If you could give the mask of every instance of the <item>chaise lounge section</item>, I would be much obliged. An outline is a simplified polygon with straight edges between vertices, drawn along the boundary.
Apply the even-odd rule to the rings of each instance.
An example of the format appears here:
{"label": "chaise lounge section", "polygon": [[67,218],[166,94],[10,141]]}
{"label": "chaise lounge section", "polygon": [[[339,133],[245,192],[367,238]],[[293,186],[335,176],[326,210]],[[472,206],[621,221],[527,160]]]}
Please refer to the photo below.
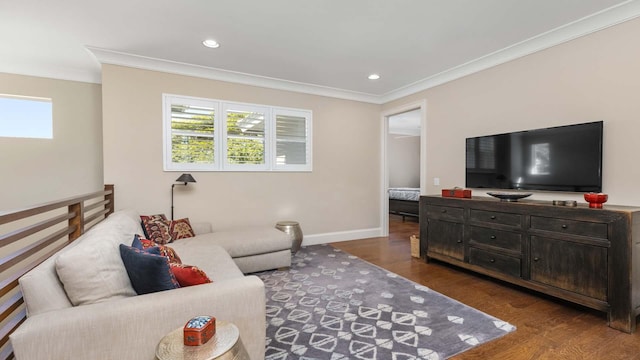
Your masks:
{"label": "chaise lounge section", "polygon": [[214,244],[224,248],[244,274],[274,269],[290,267],[291,263],[291,253],[292,243],[289,237],[283,232],[272,227],[253,227],[223,231],[212,231],[211,225],[207,223],[194,224],[197,236],[172,243],[173,247],[179,252],[182,247],[197,246],[206,246],[206,244]]}

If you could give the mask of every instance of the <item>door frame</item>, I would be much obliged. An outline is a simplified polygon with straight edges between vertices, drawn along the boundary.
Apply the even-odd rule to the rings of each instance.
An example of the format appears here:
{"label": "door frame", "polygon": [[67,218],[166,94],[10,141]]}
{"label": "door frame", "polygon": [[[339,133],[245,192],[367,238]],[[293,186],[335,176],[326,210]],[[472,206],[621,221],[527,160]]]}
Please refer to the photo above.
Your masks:
{"label": "door frame", "polygon": [[389,215],[388,198],[389,178],[388,147],[389,117],[414,110],[421,110],[420,149],[420,192],[422,196],[426,191],[426,173],[427,169],[426,164],[426,148],[427,120],[426,116],[427,106],[427,100],[421,100],[394,107],[381,113],[381,166],[381,188],[380,192],[381,208],[380,220],[381,228],[381,236],[389,236]]}

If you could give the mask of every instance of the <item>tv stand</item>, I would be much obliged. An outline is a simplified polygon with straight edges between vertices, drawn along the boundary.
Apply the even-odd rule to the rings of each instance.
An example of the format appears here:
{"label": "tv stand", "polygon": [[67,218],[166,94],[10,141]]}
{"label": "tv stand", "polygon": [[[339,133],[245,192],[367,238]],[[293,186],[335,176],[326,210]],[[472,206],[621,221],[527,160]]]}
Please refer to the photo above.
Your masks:
{"label": "tv stand", "polygon": [[609,327],[629,333],[634,332],[640,305],[640,233],[640,208],[605,205],[605,209],[590,209],[585,203],[575,207],[554,206],[549,202],[534,201],[502,202],[496,199],[483,197],[463,198],[445,198],[438,196],[420,196],[420,228],[421,256],[427,261],[435,259],[607,313]]}

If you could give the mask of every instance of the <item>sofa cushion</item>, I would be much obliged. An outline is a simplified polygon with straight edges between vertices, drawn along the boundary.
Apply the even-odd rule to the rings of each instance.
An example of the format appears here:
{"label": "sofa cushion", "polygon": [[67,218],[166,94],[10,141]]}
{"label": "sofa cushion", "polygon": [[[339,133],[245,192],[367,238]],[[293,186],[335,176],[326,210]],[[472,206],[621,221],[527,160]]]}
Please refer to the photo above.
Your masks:
{"label": "sofa cushion", "polygon": [[212,282],[206,274],[206,273],[196,266],[173,263],[171,263],[170,268],[181,287],[191,286],[203,284]]}
{"label": "sofa cushion", "polygon": [[[42,313],[72,307],[73,305],[70,301],[56,272],[55,263],[56,257],[51,257],[24,275],[19,280],[20,287],[24,300],[28,316],[33,316]],[[67,248],[75,246],[75,242],[67,246]]]}
{"label": "sofa cushion", "polygon": [[[121,210],[112,214],[105,220],[96,225],[86,233],[64,248],[58,254],[51,257],[23,276],[19,280],[21,289],[27,310],[28,317],[50,311],[62,309],[73,306],[64,288],[56,269],[56,265],[57,257],[61,254],[70,251],[83,243],[88,238],[93,237],[93,233],[104,227],[104,226],[117,228],[120,233],[133,235],[142,231],[139,220],[139,215],[134,210]],[[136,294],[126,278],[127,285],[130,289],[130,295]],[[85,270],[77,270],[82,272]]]}
{"label": "sofa cushion", "polygon": [[149,239],[159,244],[163,245],[171,242],[171,235],[169,231],[170,221],[165,218],[167,217],[163,214],[158,214],[156,215],[144,215],[140,216],[144,233],[147,239]]}
{"label": "sofa cushion", "polygon": [[194,231],[191,226],[188,218],[182,218],[184,219],[172,220],[170,223],[170,229],[169,229],[172,241],[187,238],[194,237],[195,235]]}
{"label": "sofa cushion", "polygon": [[170,268],[168,259],[163,256],[150,253],[124,244],[120,244],[119,249],[126,271],[133,287],[138,295],[173,289],[180,287]]}
{"label": "sofa cushion", "polygon": [[287,235],[283,232],[271,227],[251,227],[243,229],[224,231],[220,231],[198,235],[192,238],[182,239],[176,243],[185,244],[192,244],[199,247],[204,247],[211,243],[220,246],[226,250],[232,258],[243,257],[268,253],[291,249],[292,244]]}
{"label": "sofa cushion", "polygon": [[196,265],[205,272],[210,279],[214,282],[231,279],[236,279],[245,277],[229,254],[222,248],[214,244],[207,244],[203,245],[199,243],[191,244],[187,242],[183,243],[183,239],[172,244],[172,245],[185,264],[192,264]]}
{"label": "sofa cushion", "polygon": [[129,243],[134,235],[127,236],[126,240],[116,228],[103,227],[98,231],[90,231],[85,234],[78,245],[59,254],[55,261],[55,267],[59,278],[71,303],[76,306],[104,301],[117,298],[122,298],[136,295],[120,257],[118,246],[124,242]]}

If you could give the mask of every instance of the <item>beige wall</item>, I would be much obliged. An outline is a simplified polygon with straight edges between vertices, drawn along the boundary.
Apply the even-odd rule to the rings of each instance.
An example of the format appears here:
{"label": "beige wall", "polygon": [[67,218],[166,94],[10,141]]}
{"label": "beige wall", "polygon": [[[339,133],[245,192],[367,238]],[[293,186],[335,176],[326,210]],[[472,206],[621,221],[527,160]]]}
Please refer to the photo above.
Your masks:
{"label": "beige wall", "polygon": [[0,93],[7,94],[51,98],[53,113],[53,139],[0,138],[0,206],[0,210],[9,210],[103,189],[101,102],[101,85],[0,73]]}
{"label": "beige wall", "polygon": [[[441,187],[464,186],[464,139],[467,137],[567,124],[604,120],[603,191],[610,194],[609,203],[625,205],[640,205],[640,192],[638,188],[640,172],[636,159],[639,152],[640,116],[640,47],[636,45],[640,34],[640,18],[460,79],[383,105],[385,110],[421,99],[427,99],[426,174],[429,194],[438,193]],[[535,192],[535,199],[572,199],[584,201],[579,194]],[[433,186],[433,177],[440,177],[441,186]],[[485,195],[480,189],[474,193]]]}
{"label": "beige wall", "polygon": [[420,136],[412,136],[392,134],[388,134],[387,149],[388,173],[389,187],[409,187],[420,188]]}
{"label": "beige wall", "polygon": [[[640,205],[640,193],[637,189],[640,167],[635,165],[640,111],[640,48],[635,45],[640,29],[637,19],[381,106],[108,65],[104,65],[102,93],[99,85],[0,73],[0,93],[54,98],[54,140],[0,138],[0,187],[0,210],[14,208],[95,190],[103,184],[102,154],[104,150],[104,182],[114,182],[117,189],[116,207],[135,207],[144,212],[170,212],[170,185],[179,174],[162,171],[162,131],[161,96],[162,92],[309,109],[314,111],[314,171],[310,173],[194,173],[198,183],[187,188],[176,187],[176,216],[211,221],[219,228],[250,224],[271,224],[279,219],[292,218],[301,222],[306,234],[324,234],[334,232],[354,232],[354,238],[362,229],[379,229],[380,195],[380,112],[421,100],[427,99],[426,160],[427,193],[438,193],[441,187],[464,186],[464,137],[599,120],[605,120],[603,188],[610,196],[610,203]],[[534,199],[580,199],[579,194],[536,193]],[[101,139],[101,92],[104,111],[104,133]],[[440,178],[441,186],[432,186],[434,177]]]}
{"label": "beige wall", "polygon": [[307,109],[313,110],[313,172],[303,173],[236,172],[191,172],[198,182],[187,187],[177,186],[175,190],[175,218],[188,217],[193,221],[211,221],[216,229],[250,225],[274,225],[277,220],[292,219],[300,222],[306,236],[340,232],[337,238],[358,237],[364,230],[379,229],[380,197],[380,106],[311,95],[268,89],[124,67],[105,65],[103,71],[104,172],[105,181],[116,185],[116,204],[117,208],[132,207],[143,213],[170,213],[170,187],[181,172],[164,172],[162,158],[162,94],[167,93],[226,100]]}

